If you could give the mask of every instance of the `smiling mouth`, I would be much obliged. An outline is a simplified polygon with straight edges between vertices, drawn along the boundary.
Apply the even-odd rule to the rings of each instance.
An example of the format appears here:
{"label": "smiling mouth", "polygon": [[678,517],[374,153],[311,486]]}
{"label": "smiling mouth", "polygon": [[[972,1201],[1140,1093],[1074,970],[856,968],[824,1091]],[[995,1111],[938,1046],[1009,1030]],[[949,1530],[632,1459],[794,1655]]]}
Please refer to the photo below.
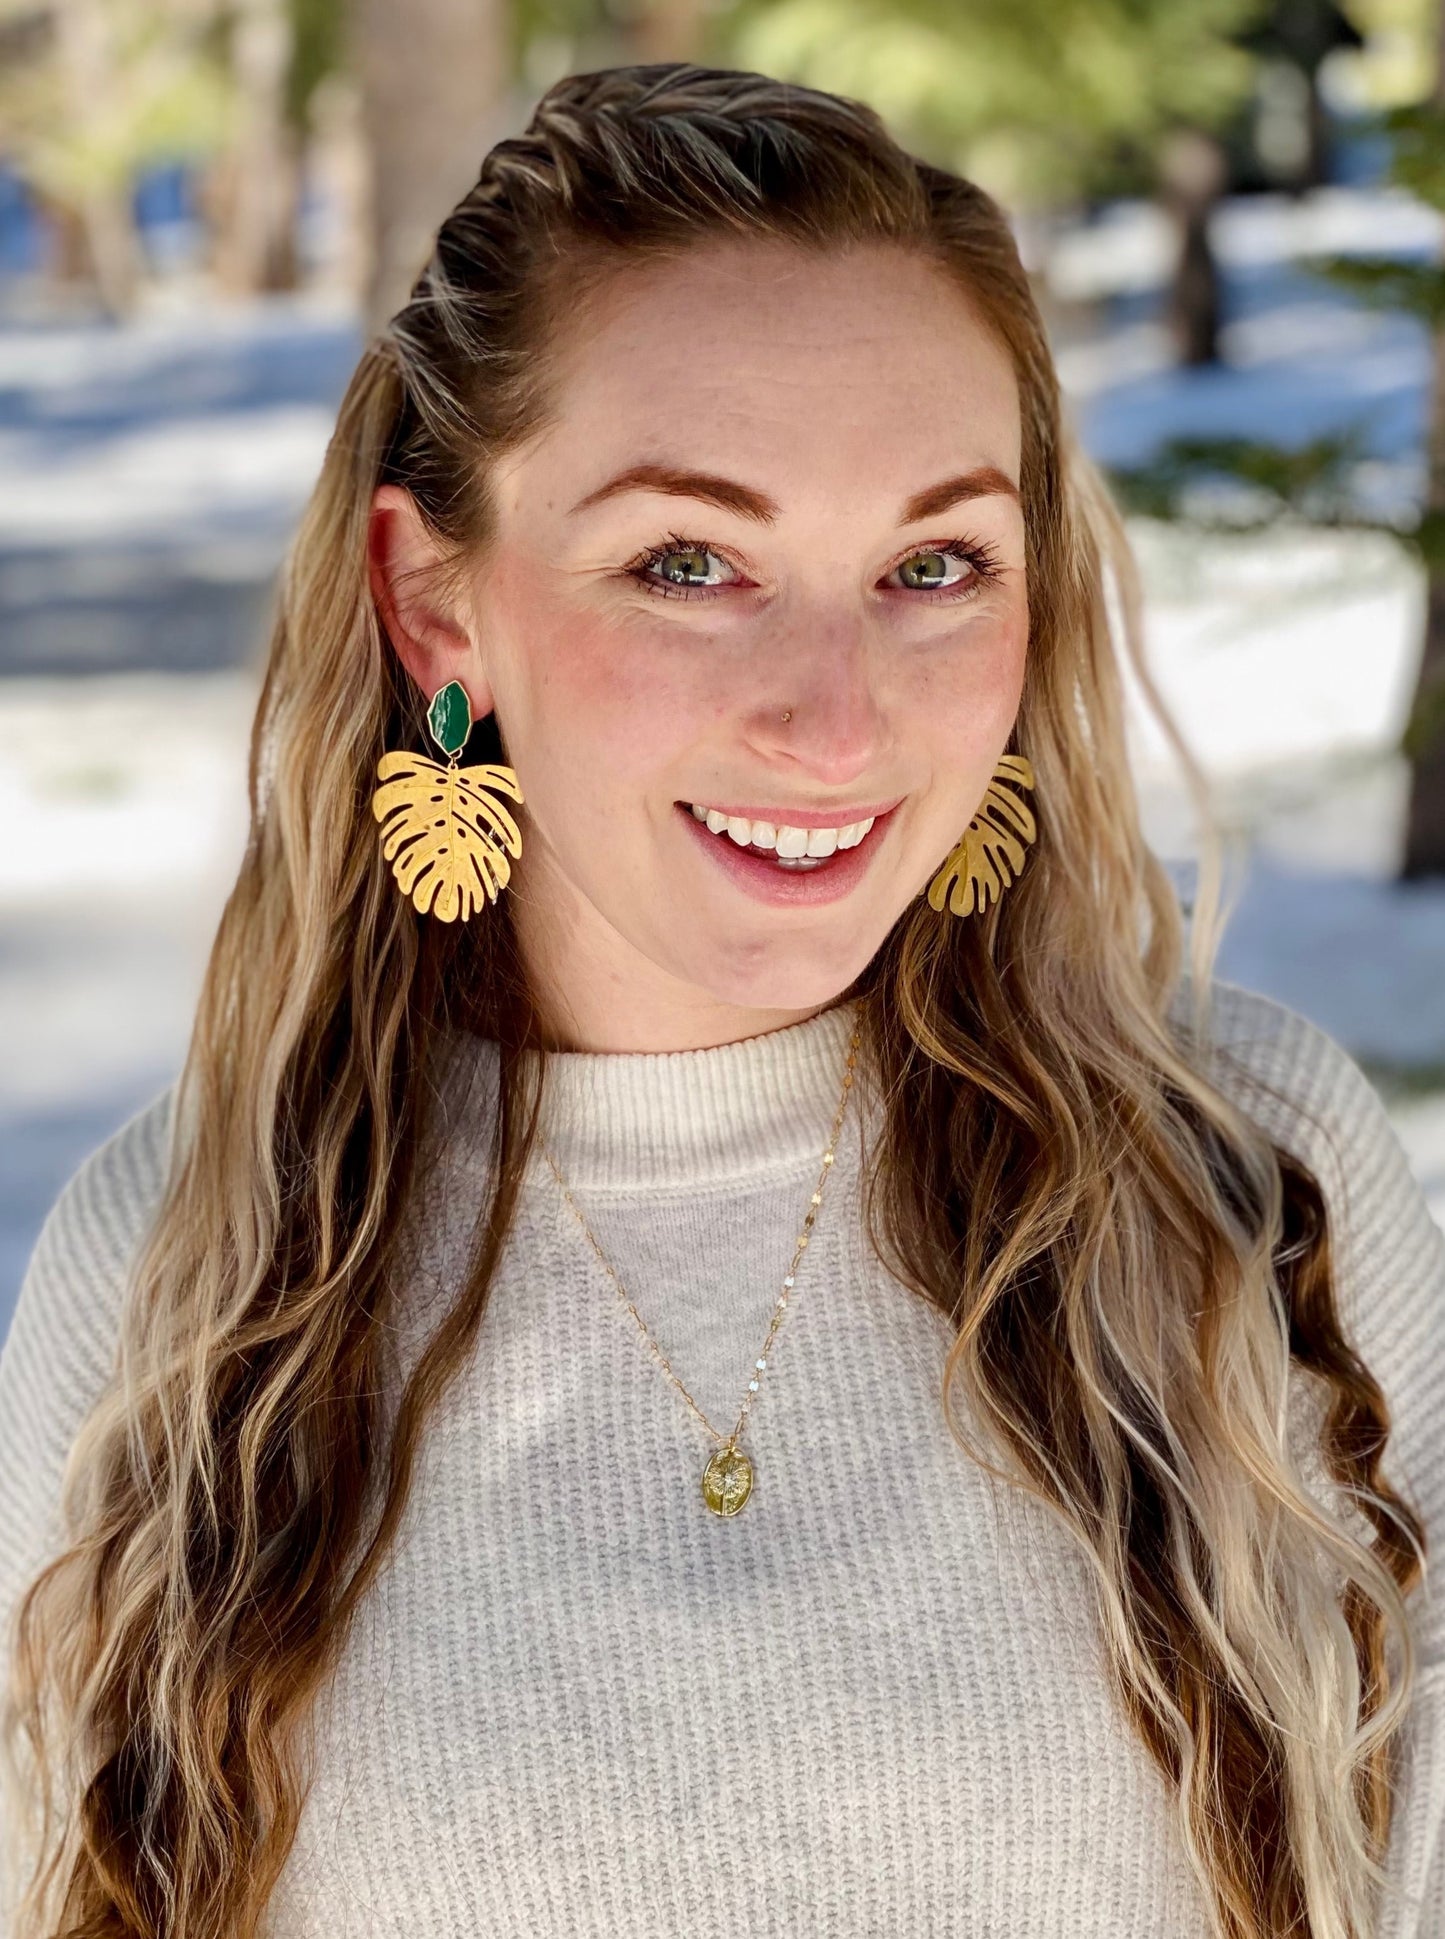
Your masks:
{"label": "smiling mouth", "polygon": [[716,840],[727,842],[756,857],[770,861],[779,871],[805,873],[828,869],[837,856],[845,854],[862,843],[881,816],[872,814],[854,822],[809,829],[783,823],[771,823],[740,816],[730,816],[702,804],[679,802]]}

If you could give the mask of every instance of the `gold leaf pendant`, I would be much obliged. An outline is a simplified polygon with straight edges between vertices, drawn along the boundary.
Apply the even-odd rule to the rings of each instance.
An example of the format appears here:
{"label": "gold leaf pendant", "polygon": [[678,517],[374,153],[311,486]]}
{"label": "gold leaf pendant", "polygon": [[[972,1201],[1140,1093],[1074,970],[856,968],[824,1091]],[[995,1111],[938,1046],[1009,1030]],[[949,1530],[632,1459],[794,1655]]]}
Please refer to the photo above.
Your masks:
{"label": "gold leaf pendant", "polygon": [[984,912],[1018,876],[1025,862],[1025,844],[1035,840],[1037,829],[1032,810],[1014,788],[1035,786],[1032,765],[1024,755],[1002,755],[976,815],[929,885],[927,900],[933,909],[942,911],[947,897],[949,911],[957,917]]}
{"label": "gold leaf pendant", "polygon": [[513,769],[504,765],[444,766],[417,752],[393,751],[381,755],[376,773],[384,784],[372,796],[373,813],[382,826],[382,851],[399,885],[422,915],[431,912],[444,922],[468,918],[484,899],[492,903],[511,877],[508,857],[521,855],[521,834],[515,819],[490,790],[500,791],[519,804],[524,800]]}

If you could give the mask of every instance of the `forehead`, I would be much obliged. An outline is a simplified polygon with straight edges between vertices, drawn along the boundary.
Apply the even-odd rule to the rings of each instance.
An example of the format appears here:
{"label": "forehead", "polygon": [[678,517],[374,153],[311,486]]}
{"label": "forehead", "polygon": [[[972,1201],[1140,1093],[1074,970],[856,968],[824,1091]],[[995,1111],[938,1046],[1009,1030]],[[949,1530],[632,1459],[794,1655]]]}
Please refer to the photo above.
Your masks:
{"label": "forehead", "polygon": [[705,243],[673,260],[630,266],[601,280],[585,304],[563,319],[552,347],[551,415],[543,434],[503,472],[564,473],[580,490],[618,462],[661,457],[728,471],[763,484],[808,483],[837,497],[840,487],[868,487],[893,501],[964,463],[994,463],[1017,480],[1020,461],[1019,401],[1011,360],[962,291],[937,266],[899,244],[869,243],[816,252],[788,242],[740,239]]}

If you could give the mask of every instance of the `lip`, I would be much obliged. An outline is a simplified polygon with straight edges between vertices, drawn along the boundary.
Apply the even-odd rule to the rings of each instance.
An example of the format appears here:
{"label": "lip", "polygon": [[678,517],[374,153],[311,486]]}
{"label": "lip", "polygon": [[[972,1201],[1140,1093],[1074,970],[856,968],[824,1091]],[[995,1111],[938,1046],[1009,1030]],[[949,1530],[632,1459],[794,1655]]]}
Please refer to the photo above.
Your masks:
{"label": "lip", "polygon": [[891,800],[847,808],[836,808],[818,811],[804,811],[796,808],[731,806],[718,802],[707,802],[701,805],[725,815],[770,823],[775,826],[790,826],[811,829],[823,827],[842,827],[867,819],[885,816],[898,806],[903,797],[896,797]]}
{"label": "lip", "polygon": [[[817,907],[844,899],[862,879],[891,823],[892,807],[878,813],[868,834],[852,849],[837,851],[824,869],[800,871],[779,869],[774,862],[736,844],[727,835],[715,835],[693,816],[690,805],[679,802],[674,807],[693,841],[705,847],[714,862],[739,889],[756,901],[775,906]],[[795,826],[828,826],[834,824],[815,815],[811,822],[794,821]],[[767,819],[761,812],[749,819]]]}

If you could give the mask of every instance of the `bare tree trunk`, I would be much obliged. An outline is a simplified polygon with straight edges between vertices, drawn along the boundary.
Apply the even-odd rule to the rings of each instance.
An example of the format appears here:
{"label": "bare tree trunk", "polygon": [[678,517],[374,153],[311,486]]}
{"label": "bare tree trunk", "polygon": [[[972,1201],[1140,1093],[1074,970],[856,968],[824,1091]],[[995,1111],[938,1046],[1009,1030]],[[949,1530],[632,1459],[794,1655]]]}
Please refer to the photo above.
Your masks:
{"label": "bare tree trunk", "polygon": [[1308,155],[1303,186],[1308,190],[1323,187],[1329,183],[1333,160],[1333,129],[1320,85],[1319,74],[1317,69],[1307,77],[1309,86],[1307,119]]}
{"label": "bare tree trunk", "polygon": [[1178,237],[1178,251],[1167,311],[1180,362],[1192,368],[1217,362],[1222,303],[1220,277],[1208,234],[1209,216],[1226,183],[1226,166],[1221,146],[1212,136],[1193,128],[1178,128],[1166,139],[1160,159],[1161,201],[1174,223]]}
{"label": "bare tree trunk", "polygon": [[313,92],[310,105],[310,137],[307,155],[307,177],[315,181],[334,224],[329,250],[319,272],[319,281],[358,306],[365,302],[369,244],[364,230],[367,219],[367,164],[361,122],[361,100],[353,75],[334,72],[325,77]]}
{"label": "bare tree trunk", "polygon": [[246,294],[295,286],[297,267],[295,231],[299,196],[299,163],[294,136],[286,122],[284,97],[294,37],[286,0],[237,0],[232,33],[232,63],[240,106],[240,124],[222,172],[215,269],[222,288]]}
{"label": "bare tree trunk", "polygon": [[35,195],[43,223],[46,274],[49,281],[70,291],[82,286],[88,293],[94,290],[95,278],[93,264],[80,211],[68,202],[62,202],[42,190],[36,190]]}
{"label": "bare tree trunk", "polygon": [[[114,316],[124,316],[134,308],[140,282],[141,256],[134,220],[129,181],[97,183],[80,198],[76,211],[91,274],[102,303]],[[103,117],[114,104],[118,87],[104,12],[97,0],[54,0],[53,16],[67,110],[75,127]]]}
{"label": "bare tree trunk", "polygon": [[[1404,738],[1412,769],[1401,874],[1406,880],[1445,875],[1445,570],[1433,565],[1429,570],[1426,623],[1421,665]],[[1433,387],[1427,449],[1428,479],[1427,511],[1445,516],[1445,331],[1436,330],[1432,348]],[[1437,73],[1433,99],[1437,107],[1445,108],[1445,0],[1440,1],[1437,18]]]}
{"label": "bare tree trunk", "polygon": [[507,10],[501,0],[357,0],[354,16],[364,135],[369,158],[370,260],[366,278],[365,327],[377,330],[403,303],[427,259],[440,222],[475,181],[485,152],[503,132],[509,116],[510,53]]}

